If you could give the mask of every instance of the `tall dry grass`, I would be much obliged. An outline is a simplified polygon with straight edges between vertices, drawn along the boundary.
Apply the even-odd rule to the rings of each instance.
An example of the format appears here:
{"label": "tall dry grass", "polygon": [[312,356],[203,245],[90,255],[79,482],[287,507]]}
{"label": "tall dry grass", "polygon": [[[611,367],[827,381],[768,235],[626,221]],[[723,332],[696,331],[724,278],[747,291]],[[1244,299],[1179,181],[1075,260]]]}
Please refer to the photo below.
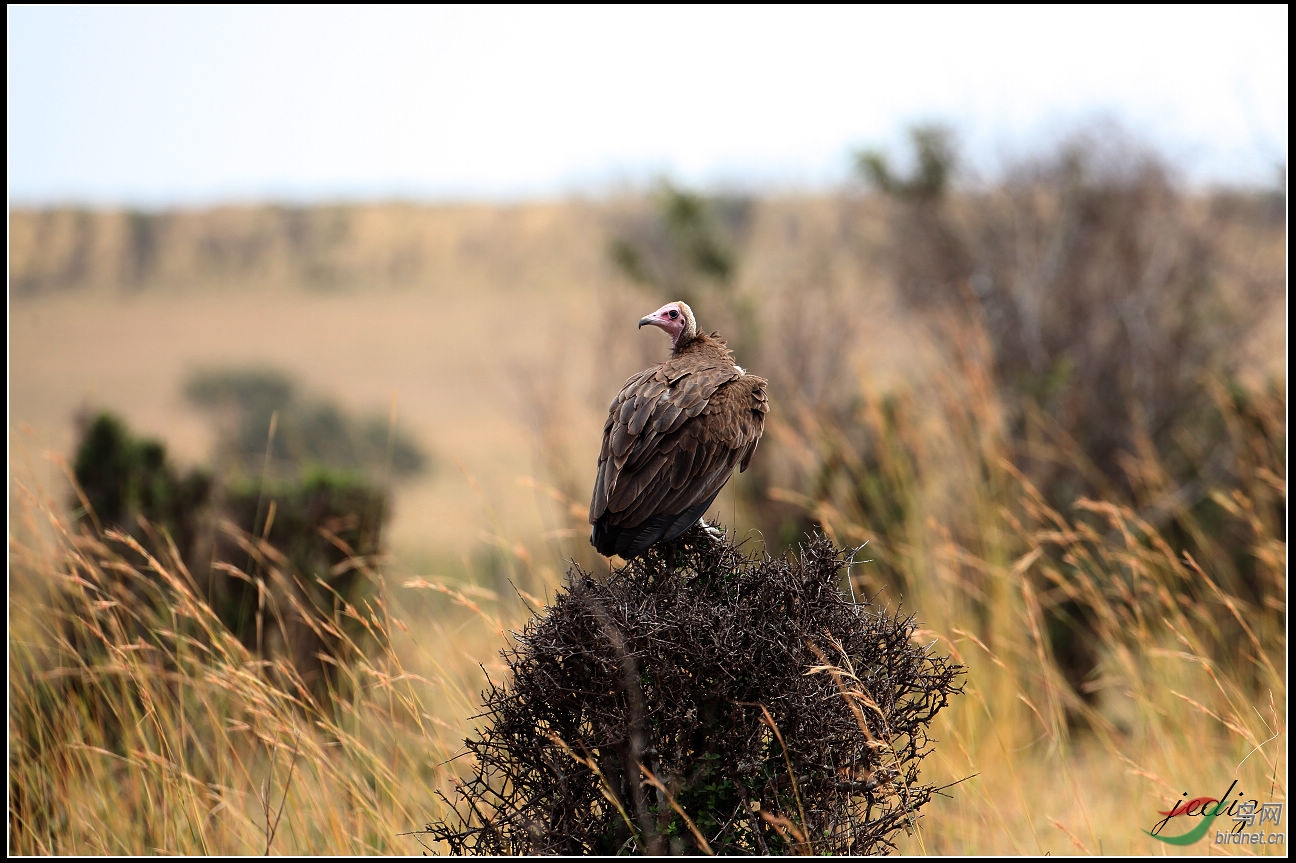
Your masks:
{"label": "tall dry grass", "polygon": [[[1234,779],[1248,800],[1286,802],[1286,385],[1241,402],[1207,376],[1201,379],[1200,404],[1233,451],[1250,453],[1242,471],[1210,473],[1192,496],[1214,502],[1212,521],[1163,518],[1175,492],[1157,447],[1137,446],[1123,464],[1136,494],[1051,501],[1013,464],[1007,406],[992,374],[987,332],[965,319],[942,331],[961,340],[958,351],[935,351],[897,306],[878,268],[878,213],[866,200],[843,199],[757,208],[743,238],[735,294],[759,300],[760,350],[739,360],[773,382],[775,407],[754,471],[736,478],[719,505],[720,518],[776,552],[798,527],[818,523],[843,543],[865,543],[855,585],[918,616],[923,639],[968,668],[966,693],[938,717],[922,780],[951,788],[927,807],[902,852],[956,854],[1177,853],[1143,834],[1180,795],[1221,795]],[[349,697],[325,710],[308,700],[290,668],[257,658],[221,629],[175,558],[126,560],[113,550],[119,538],[77,533],[46,491],[10,490],[10,851],[33,854],[420,853],[422,826],[444,814],[437,792],[451,793],[486,673],[502,673],[498,651],[559,582],[564,556],[595,567],[584,516],[593,456],[570,417],[598,414],[621,380],[664,352],[646,341],[614,344],[612,321],[626,328],[654,303],[624,284],[611,282],[582,325],[593,333],[513,379],[535,450],[536,474],[515,490],[545,502],[543,531],[521,530],[502,515],[483,526],[488,542],[444,548],[418,568],[398,559],[365,564],[382,600],[352,613],[389,647],[346,668]],[[1050,644],[1056,611],[1080,606],[1094,669],[1077,687]],[[360,240],[391,228],[416,247],[422,237],[369,212],[347,229],[359,253],[341,263],[312,245],[331,267],[362,274],[374,259],[398,276],[404,264]],[[1272,235],[1226,224],[1217,235],[1247,267],[1272,273],[1285,257]],[[525,243],[463,285],[493,290],[544,251]],[[1038,422],[1033,452],[1086,469],[1067,429]],[[168,274],[199,266],[168,247],[112,255],[124,271],[152,259]],[[471,237],[454,236],[456,253],[490,262],[490,215],[473,211]],[[82,276],[32,257],[33,284],[65,285]],[[707,326],[725,329],[725,312],[694,302]],[[262,214],[277,225],[312,225],[311,218]],[[31,244],[70,218],[31,228]],[[196,216],[164,229],[194,232]],[[1283,851],[1250,845],[1228,853]],[[437,520],[435,508],[411,517]]]}
{"label": "tall dry grass", "polygon": [[[1155,853],[1171,849],[1143,836],[1183,794],[1220,796],[1238,779],[1237,792],[1261,801],[1286,801],[1286,558],[1284,526],[1271,505],[1285,498],[1285,481],[1272,472],[1256,496],[1232,489],[1226,505],[1248,532],[1244,553],[1258,561],[1259,580],[1243,589],[1230,576],[1238,549],[1219,542],[1204,560],[1173,548],[1154,524],[1128,504],[1081,498],[1068,511],[1057,511],[1004,459],[982,488],[1000,491],[964,501],[982,526],[972,547],[932,518],[890,549],[891,565],[908,575],[904,602],[922,616],[929,636],[969,668],[966,699],[938,721],[933,736],[942,739],[927,767],[947,780],[964,779],[939,815],[932,811],[920,847],[929,853]],[[1078,606],[1087,610],[1083,626],[1097,664],[1078,693],[1050,643],[1051,612]],[[869,533],[847,513],[828,512],[826,521],[843,534]],[[1193,822],[1182,818],[1165,835],[1184,833]]]}
{"label": "tall dry grass", "polygon": [[[1286,799],[1286,558],[1284,528],[1270,505],[1286,498],[1282,470],[1258,473],[1252,489],[1234,489],[1220,501],[1249,531],[1246,550],[1258,563],[1257,603],[1219,573],[1238,549],[1219,549],[1219,559],[1187,557],[1168,544],[1155,525],[1128,505],[1085,499],[1066,512],[1052,508],[969,423],[958,443],[983,449],[978,493],[959,502],[982,528],[974,546],[958,539],[933,516],[948,502],[918,487],[910,452],[926,430],[872,404],[861,419],[909,442],[881,452],[890,494],[907,493],[909,532],[883,549],[861,513],[820,500],[813,514],[840,539],[859,541],[907,576],[902,587],[878,578],[883,567],[856,566],[858,586],[897,602],[923,620],[920,637],[968,668],[966,693],[938,718],[923,780],[953,787],[930,805],[900,850],[911,853],[1145,853],[1165,850],[1143,834],[1183,792],[1220,795],[1236,777],[1239,791],[1264,802]],[[417,853],[425,840],[416,833],[443,813],[437,790],[451,794],[463,737],[477,709],[483,669],[501,673],[497,650],[528,613],[520,601],[479,584],[429,579],[371,568],[384,599],[353,614],[391,646],[346,670],[351,696],[328,710],[315,705],[288,665],[268,667],[220,627],[175,558],[129,564],[102,536],[74,534],[52,503],[28,496],[21,516],[46,522],[45,542],[11,540],[11,565],[24,593],[11,606],[11,850],[18,853]],[[1078,699],[1049,650],[1046,610],[1077,597],[1094,613],[1089,623],[1100,661],[1090,700]],[[501,557],[491,566],[503,589],[522,584],[535,606],[557,577],[501,527]],[[963,389],[948,395],[946,436],[969,405]],[[1076,710],[1088,720],[1080,730],[1067,717]],[[1272,421],[1286,408],[1274,399]]]}
{"label": "tall dry grass", "polygon": [[[401,835],[418,829],[441,808],[435,791],[450,792],[452,766],[476,703],[481,657],[488,668],[505,629],[516,625],[514,608],[481,587],[407,578],[409,592],[447,597],[414,604],[419,614],[393,607],[385,575],[360,558],[355,561],[379,587],[379,600],[345,613],[387,647],[365,653],[353,642],[359,660],[340,668],[339,698],[320,701],[289,659],[262,659],[222,626],[175,552],[158,559],[123,532],[74,532],[57,508],[28,495],[23,518],[44,520],[44,532],[31,525],[22,533],[42,540],[11,541],[11,564],[20,592],[11,604],[10,677],[10,852],[24,854],[351,854],[418,853],[417,840]],[[263,563],[278,556],[254,536],[233,537]],[[246,574],[226,566],[229,576],[254,581],[276,577],[260,565]],[[346,638],[342,621],[322,622],[333,638]]]}

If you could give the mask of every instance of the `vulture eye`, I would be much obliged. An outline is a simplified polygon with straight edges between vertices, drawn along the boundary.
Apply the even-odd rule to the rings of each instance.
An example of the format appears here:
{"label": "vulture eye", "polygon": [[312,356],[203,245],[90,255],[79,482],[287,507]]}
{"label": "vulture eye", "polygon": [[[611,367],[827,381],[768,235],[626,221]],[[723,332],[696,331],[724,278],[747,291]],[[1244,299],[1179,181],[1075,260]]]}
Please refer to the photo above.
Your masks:
{"label": "vulture eye", "polygon": [[679,314],[678,310],[672,309],[669,313],[669,317],[673,320],[678,318]]}

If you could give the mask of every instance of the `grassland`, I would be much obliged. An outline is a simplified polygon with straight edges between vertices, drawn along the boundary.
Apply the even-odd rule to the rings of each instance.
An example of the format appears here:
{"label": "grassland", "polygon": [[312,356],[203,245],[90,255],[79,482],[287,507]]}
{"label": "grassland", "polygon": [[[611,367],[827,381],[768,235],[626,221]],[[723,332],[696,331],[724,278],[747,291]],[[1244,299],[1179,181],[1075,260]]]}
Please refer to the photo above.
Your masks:
{"label": "grassland", "polygon": [[[502,673],[497,651],[529,615],[513,586],[541,601],[560,584],[568,559],[596,566],[583,519],[606,402],[624,378],[665,352],[662,340],[634,330],[637,318],[668,299],[622,277],[605,256],[608,238],[645,217],[647,202],[628,200],[489,208],[383,205],[295,210],[251,208],[159,215],[60,212],[10,214],[10,745],[41,756],[10,759],[11,849],[20,853],[419,854],[418,829],[441,814],[484,677]],[[1002,450],[1002,404],[971,363],[951,363],[929,325],[942,314],[906,306],[882,265],[890,238],[880,202],[850,196],[753,201],[740,237],[741,268],[729,295],[753,302],[766,340],[759,357],[785,368],[750,367],[775,381],[775,416],[761,450],[764,478],[738,477],[714,508],[721,521],[776,548],[776,515],[797,512],[850,543],[869,541],[880,561],[859,583],[918,615],[928,639],[969,667],[968,692],[941,717],[925,778],[951,787],[900,846],[906,853],[1011,854],[1283,853],[1284,847],[1165,846],[1143,834],[1180,795],[1221,795],[1236,777],[1246,798],[1286,803],[1286,522],[1271,513],[1274,499],[1285,508],[1285,464],[1211,490],[1247,529],[1212,559],[1185,559],[1140,501],[1114,498],[1061,508],[1035,492]],[[65,473],[76,410],[109,406],[187,462],[207,459],[213,436],[181,398],[182,381],[196,367],[275,366],[351,408],[389,412],[409,427],[438,463],[430,475],[397,486],[386,559],[375,570],[386,600],[374,619],[392,645],[351,672],[358,686],[332,716],[306,719],[290,690],[257,671],[257,660],[215,629],[199,603],[174,608],[174,623],[209,632],[210,656],[174,658],[164,675],[128,633],[101,632],[108,654],[90,667],[51,660],[60,631],[51,592],[132,578],[113,569],[101,541],[69,528]],[[1070,598],[1089,607],[1096,663],[1081,701],[1047,642],[1048,610]],[[838,465],[880,472],[906,512],[897,534],[824,476],[822,442],[840,437]],[[1229,222],[1218,238],[1239,275],[1283,279],[1285,231]],[[1271,295],[1243,345],[1248,381],[1286,380],[1283,297]],[[1285,396],[1262,403],[1268,449],[1285,453]],[[704,324],[733,332],[732,312],[713,291],[711,304],[693,301]],[[52,707],[43,701],[59,680],[76,679],[86,695]],[[1239,415],[1203,385],[1203,398],[1239,436]],[[888,393],[913,409],[898,427],[880,418]],[[1250,593],[1238,586],[1233,555],[1259,562]],[[869,395],[844,414],[826,413],[842,389]],[[1140,452],[1130,473],[1151,477],[1160,469],[1158,453]],[[182,585],[175,561],[157,560],[155,575]],[[1074,579],[1076,570],[1113,574],[1106,584]],[[913,452],[933,468],[907,474]]]}

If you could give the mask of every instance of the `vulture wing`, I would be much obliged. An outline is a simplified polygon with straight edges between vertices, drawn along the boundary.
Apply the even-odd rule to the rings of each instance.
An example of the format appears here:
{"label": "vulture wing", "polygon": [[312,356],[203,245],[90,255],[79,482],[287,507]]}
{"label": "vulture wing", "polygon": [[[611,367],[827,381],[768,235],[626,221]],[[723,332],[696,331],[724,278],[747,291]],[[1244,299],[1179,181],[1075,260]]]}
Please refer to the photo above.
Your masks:
{"label": "vulture wing", "polygon": [[594,526],[592,540],[601,554],[633,557],[658,541],[675,539],[703,515],[736,467],[745,470],[759,442],[768,406],[765,379],[746,374],[727,359],[691,358],[689,362],[673,361],[649,369],[631,378],[612,402],[605,426],[590,514]]}

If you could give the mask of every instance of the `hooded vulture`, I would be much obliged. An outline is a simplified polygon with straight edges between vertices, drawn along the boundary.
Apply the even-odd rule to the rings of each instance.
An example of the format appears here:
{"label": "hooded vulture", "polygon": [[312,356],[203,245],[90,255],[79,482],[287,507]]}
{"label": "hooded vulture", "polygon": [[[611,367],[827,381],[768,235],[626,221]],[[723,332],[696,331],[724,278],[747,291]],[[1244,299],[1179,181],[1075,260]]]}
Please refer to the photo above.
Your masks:
{"label": "hooded vulture", "polygon": [[639,321],[640,328],[648,324],[663,329],[672,339],[673,349],[670,358],[631,377],[612,401],[605,425],[589,516],[593,528],[590,541],[601,554],[633,558],[657,542],[675,540],[702,517],[737,466],[741,471],[747,468],[761,438],[768,405],[765,379],[749,374],[736,363],[723,338],[700,332],[691,308],[684,302],[671,302]]}

